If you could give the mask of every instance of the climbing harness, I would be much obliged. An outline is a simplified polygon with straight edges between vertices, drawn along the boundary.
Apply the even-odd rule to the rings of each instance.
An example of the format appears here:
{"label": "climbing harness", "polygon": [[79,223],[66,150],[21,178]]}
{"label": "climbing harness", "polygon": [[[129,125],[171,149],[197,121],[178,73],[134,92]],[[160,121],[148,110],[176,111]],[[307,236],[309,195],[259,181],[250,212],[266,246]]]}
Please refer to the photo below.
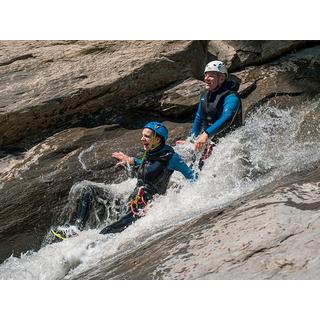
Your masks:
{"label": "climbing harness", "polygon": [[[203,152],[201,158],[199,160],[198,167],[201,171],[204,164],[204,161],[211,156],[213,149],[216,145],[217,141],[213,142],[212,139],[206,146],[206,147]],[[192,160],[193,160],[194,163],[196,161],[196,157],[194,156]]]}
{"label": "climbing harness", "polygon": [[[145,213],[145,208],[147,204],[144,198],[145,191],[144,190],[144,186],[140,187],[137,194],[134,199],[133,198],[130,202],[130,208],[133,215],[135,218],[135,216],[140,217],[145,216],[146,212]],[[140,207],[143,206],[143,208]]]}
{"label": "climbing harness", "polygon": [[202,160],[205,160],[211,156],[213,148],[216,144],[214,142],[210,141],[207,146],[205,150],[203,157],[202,155]]}

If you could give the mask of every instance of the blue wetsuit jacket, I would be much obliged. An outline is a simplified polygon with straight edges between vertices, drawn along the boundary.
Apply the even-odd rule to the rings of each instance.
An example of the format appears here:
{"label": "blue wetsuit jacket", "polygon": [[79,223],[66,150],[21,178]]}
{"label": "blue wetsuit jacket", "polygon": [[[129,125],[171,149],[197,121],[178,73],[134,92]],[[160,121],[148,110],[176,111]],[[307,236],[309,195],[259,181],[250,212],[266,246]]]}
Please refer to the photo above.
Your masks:
{"label": "blue wetsuit jacket", "polygon": [[[236,93],[230,92],[224,99],[222,105],[222,110],[221,115],[214,123],[207,127],[204,127],[204,130],[208,135],[210,139],[212,137],[219,132],[223,125],[232,119],[238,111],[240,106],[240,99]],[[205,99],[204,95],[202,95],[199,102],[197,111],[193,125],[191,133],[191,137],[193,138],[199,135],[202,129],[205,120],[203,113],[203,104]],[[215,97],[216,92],[212,92],[213,100]]]}
{"label": "blue wetsuit jacket", "polygon": [[[179,154],[174,151],[173,148],[165,144],[159,151],[153,152],[148,153],[151,157],[155,159],[148,167],[148,175],[151,176],[153,172],[161,171],[159,164],[162,155],[170,153],[172,155],[170,159],[167,164],[167,168],[170,175],[175,171],[178,171],[184,175],[188,180],[193,181],[197,179],[196,175],[192,169],[183,161]],[[143,160],[138,158],[134,158],[134,164],[136,167],[141,166]],[[149,157],[147,155],[147,162]]]}

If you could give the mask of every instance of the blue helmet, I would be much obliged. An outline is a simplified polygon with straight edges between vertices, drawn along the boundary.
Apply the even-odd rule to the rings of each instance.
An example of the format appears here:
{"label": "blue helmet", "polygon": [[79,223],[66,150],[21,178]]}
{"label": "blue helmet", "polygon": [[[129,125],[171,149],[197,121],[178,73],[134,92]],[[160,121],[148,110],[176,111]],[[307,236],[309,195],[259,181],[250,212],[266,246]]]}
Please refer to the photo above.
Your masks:
{"label": "blue helmet", "polygon": [[148,128],[152,130],[158,135],[164,138],[164,140],[165,142],[168,138],[168,130],[165,126],[165,125],[159,122],[148,122],[144,127],[144,128]]}

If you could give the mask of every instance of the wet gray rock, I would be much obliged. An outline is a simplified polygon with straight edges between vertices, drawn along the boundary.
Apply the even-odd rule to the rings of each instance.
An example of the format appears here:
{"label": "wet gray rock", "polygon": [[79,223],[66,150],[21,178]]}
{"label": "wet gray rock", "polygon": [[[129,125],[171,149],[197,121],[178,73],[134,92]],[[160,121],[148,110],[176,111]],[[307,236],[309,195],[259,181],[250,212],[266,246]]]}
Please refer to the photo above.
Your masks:
{"label": "wet gray rock", "polygon": [[296,40],[259,40],[255,41],[245,40],[230,40],[226,41],[209,41],[208,46],[208,57],[210,61],[215,59],[224,61],[230,70],[232,72],[250,65],[258,65],[275,60],[286,54],[290,53],[294,50],[300,49],[306,46],[310,46],[320,43],[316,41]]}
{"label": "wet gray rock", "polygon": [[[15,160],[5,166],[1,162],[0,183],[0,240],[2,245],[0,249],[0,259],[31,249],[38,249],[50,225],[62,222],[67,218],[63,211],[68,199],[69,190],[74,183],[84,180],[109,183],[122,181],[126,176],[123,170],[114,167],[116,161],[110,157],[112,151],[121,150],[131,155],[139,154],[141,150],[138,142],[143,124],[150,120],[171,120],[176,122],[167,122],[172,140],[182,139],[189,135],[191,124],[185,120],[194,116],[203,84],[203,70],[207,56],[206,43],[199,41],[0,41],[0,155],[4,160],[7,155],[14,155]],[[319,93],[319,65],[320,47],[308,42],[275,42],[271,41],[237,42],[237,46],[232,42],[210,41],[209,48],[216,45],[222,53],[225,44],[233,44],[238,58],[224,53],[236,72],[232,75],[241,81],[240,90],[245,111],[249,111],[266,102],[275,103],[285,106],[291,106]],[[312,47],[299,50],[302,45]]]}
{"label": "wet gray rock", "polygon": [[122,107],[127,110],[130,110],[132,115],[144,113],[144,114],[154,118],[157,117],[169,118],[175,120],[185,119],[191,115],[193,116],[197,108],[198,103],[201,90],[203,90],[204,85],[203,81],[192,78],[187,79],[179,82],[176,82],[164,89],[140,95],[123,103]]}
{"label": "wet gray rock", "polygon": [[203,90],[203,82],[195,79],[187,79],[187,80],[163,92],[160,103],[160,108],[159,112],[166,116],[172,116],[179,117],[179,115],[193,114],[199,102],[199,98],[201,90]]}
{"label": "wet gray rock", "polygon": [[[190,77],[200,77],[205,61],[205,44],[199,41],[1,41],[0,46],[0,94],[0,146],[5,146],[21,143],[25,140],[36,141],[58,130],[80,125],[95,125],[98,121],[110,124],[119,122],[129,110],[123,110],[122,103],[127,100],[140,94],[160,89]],[[96,119],[101,112],[104,119]]]}
{"label": "wet gray rock", "polygon": [[247,91],[243,93],[243,102],[244,110],[248,112],[261,105],[268,102],[278,106],[291,107],[296,105],[309,98],[311,98],[319,94],[320,78],[320,45],[315,47],[304,49],[292,54],[287,55],[270,63],[256,67],[249,67],[242,71],[233,73],[236,77],[240,78],[242,89]]}
{"label": "wet gray rock", "polygon": [[121,257],[115,262],[102,261],[98,268],[93,268],[78,276],[82,279],[257,279],[320,279],[319,265],[320,243],[319,229],[320,225],[320,206],[319,197],[320,187],[319,183],[320,173],[319,169],[310,171],[288,177],[278,182],[278,186],[274,184],[264,189],[273,191],[249,196],[222,211],[211,212],[197,220],[191,221],[163,237],[141,247],[137,250]]}
{"label": "wet gray rock", "polygon": [[[111,157],[111,153],[115,151],[122,151],[131,156],[142,156],[143,152],[140,142],[141,130],[126,130],[115,125],[105,125],[90,129],[80,128],[67,129],[48,138],[22,155],[0,174],[0,199],[1,203],[0,226],[0,261],[12,254],[17,255],[30,249],[38,250],[51,225],[59,225],[69,221],[70,217],[75,214],[75,207],[64,210],[68,202],[68,195],[71,188],[75,183],[85,180],[102,183],[116,183],[128,178],[128,172],[121,167],[115,167],[116,160]],[[177,124],[165,122],[170,131],[169,143],[173,143],[187,135],[190,131],[191,124]]]}

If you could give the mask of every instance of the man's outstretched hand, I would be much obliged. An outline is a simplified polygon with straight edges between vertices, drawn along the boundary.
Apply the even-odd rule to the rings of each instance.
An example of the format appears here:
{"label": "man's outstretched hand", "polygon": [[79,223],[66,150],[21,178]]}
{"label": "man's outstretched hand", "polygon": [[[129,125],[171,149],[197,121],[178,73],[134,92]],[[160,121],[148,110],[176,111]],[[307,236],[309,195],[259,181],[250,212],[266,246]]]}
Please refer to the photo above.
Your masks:
{"label": "man's outstretched hand", "polygon": [[112,157],[118,160],[120,162],[116,165],[134,164],[134,160],[133,158],[128,156],[121,152],[114,152],[113,154],[112,152]]}
{"label": "man's outstretched hand", "polygon": [[184,144],[188,141],[184,140],[178,140],[177,142],[176,140],[176,145],[179,145]]}

